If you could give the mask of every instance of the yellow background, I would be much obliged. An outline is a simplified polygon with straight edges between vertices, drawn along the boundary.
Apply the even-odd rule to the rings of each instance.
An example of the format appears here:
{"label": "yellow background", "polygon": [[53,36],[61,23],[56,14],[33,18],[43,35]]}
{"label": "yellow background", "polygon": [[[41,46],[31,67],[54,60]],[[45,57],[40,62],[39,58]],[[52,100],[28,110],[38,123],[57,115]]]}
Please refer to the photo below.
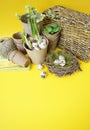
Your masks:
{"label": "yellow background", "polygon": [[[0,130],[90,130],[90,62],[86,63],[80,62],[83,71],[74,73],[73,75],[60,78],[55,76],[52,74],[48,73],[48,75],[46,79],[41,79],[39,75],[40,75],[41,71],[37,70],[35,65],[31,67],[30,71],[8,72],[0,72]],[[35,6],[40,11],[57,4],[63,5],[80,11],[85,12],[90,14],[90,0],[27,0],[0,0],[0,37],[11,36],[14,32],[21,31],[22,27],[20,21],[15,17],[15,13],[18,12],[19,14],[24,13],[24,6],[27,4],[31,4]],[[44,70],[48,72],[46,67]]]}

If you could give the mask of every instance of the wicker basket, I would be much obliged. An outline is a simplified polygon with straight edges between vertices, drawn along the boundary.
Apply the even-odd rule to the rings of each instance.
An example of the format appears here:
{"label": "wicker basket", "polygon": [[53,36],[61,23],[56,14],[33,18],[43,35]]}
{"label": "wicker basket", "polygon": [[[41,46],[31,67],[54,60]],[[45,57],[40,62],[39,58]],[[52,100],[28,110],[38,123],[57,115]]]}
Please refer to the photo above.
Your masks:
{"label": "wicker basket", "polygon": [[64,66],[62,66],[58,65],[58,66],[54,64],[53,55],[53,53],[49,56],[46,58],[46,64],[50,72],[56,74],[54,75],[61,76],[70,75],[76,71],[77,70],[82,70],[80,68],[79,61],[78,63],[77,58],[69,51],[65,50],[63,51],[59,51],[56,53],[60,54],[64,54],[64,56],[67,54],[69,56],[69,60],[71,57],[71,59],[68,64],[67,62],[68,62],[66,58],[65,56],[66,61],[66,65]]}
{"label": "wicker basket", "polygon": [[[72,52],[72,53],[80,59],[86,62],[90,60],[90,15],[86,14],[66,8],[62,6],[61,6],[57,5],[59,6],[55,6],[51,8],[50,8],[55,14],[55,19],[54,19],[59,25],[63,27],[63,30],[60,38],[59,47],[61,48],[65,48]],[[45,13],[49,10],[45,10],[44,13]],[[46,21],[48,21],[47,19]]]}

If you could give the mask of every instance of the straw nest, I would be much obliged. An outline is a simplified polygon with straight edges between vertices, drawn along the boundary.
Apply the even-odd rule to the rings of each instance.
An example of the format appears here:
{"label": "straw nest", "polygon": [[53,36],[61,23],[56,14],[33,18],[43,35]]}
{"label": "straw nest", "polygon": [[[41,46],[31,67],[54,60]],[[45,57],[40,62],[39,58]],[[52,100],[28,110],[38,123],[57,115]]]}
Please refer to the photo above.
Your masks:
{"label": "straw nest", "polygon": [[[55,17],[54,19],[59,25],[63,27],[63,29],[60,39],[58,47],[59,46],[61,48],[65,48],[72,52],[75,56],[82,60],[86,62],[90,60],[90,15],[69,9],[65,7],[61,6],[57,5],[59,6],[55,6],[49,9],[52,10],[53,13],[55,13]],[[47,23],[46,24],[50,21],[49,20],[45,20],[43,21]],[[49,10],[45,10],[44,13],[45,13]]]}
{"label": "straw nest", "polygon": [[[66,50],[64,50],[60,51],[52,52],[51,55],[49,55],[46,59],[46,65],[51,73],[53,73],[58,76],[61,76],[70,75],[76,71],[77,70],[82,70],[80,68],[79,61],[78,63],[77,59],[70,51]],[[65,58],[65,62],[66,62],[64,66],[62,66],[54,64],[54,62],[57,58],[58,59],[59,56],[63,56]]]}

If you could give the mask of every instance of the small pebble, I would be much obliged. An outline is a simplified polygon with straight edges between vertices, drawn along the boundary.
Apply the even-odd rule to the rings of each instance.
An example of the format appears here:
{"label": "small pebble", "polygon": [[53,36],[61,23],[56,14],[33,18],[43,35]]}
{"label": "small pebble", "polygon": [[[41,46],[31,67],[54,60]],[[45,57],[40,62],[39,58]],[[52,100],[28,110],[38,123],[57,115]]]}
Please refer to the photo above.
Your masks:
{"label": "small pebble", "polygon": [[43,71],[43,73],[42,71],[40,75],[41,77],[42,78],[46,78],[47,73]]}
{"label": "small pebble", "polygon": [[37,68],[39,70],[43,69],[43,67],[40,63],[39,65],[38,63]]}

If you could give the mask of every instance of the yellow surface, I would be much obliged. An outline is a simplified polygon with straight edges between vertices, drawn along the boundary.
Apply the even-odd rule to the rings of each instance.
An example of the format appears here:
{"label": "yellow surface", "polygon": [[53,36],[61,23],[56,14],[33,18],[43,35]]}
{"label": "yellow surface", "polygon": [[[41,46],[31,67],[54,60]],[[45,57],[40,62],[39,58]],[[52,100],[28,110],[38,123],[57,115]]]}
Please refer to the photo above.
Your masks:
{"label": "yellow surface", "polygon": [[[37,70],[36,66],[32,66],[32,67],[30,71],[16,72],[0,72],[0,130],[90,130],[90,62],[88,63],[82,63],[81,61],[81,67],[83,71],[81,72],[74,73],[73,75],[60,78],[57,77],[52,74],[48,73],[48,75],[46,79],[41,79],[39,75],[41,71]],[[28,4],[29,3],[37,7],[39,11],[45,10],[44,9],[57,4],[63,5],[67,7],[85,12],[90,14],[90,0],[27,0],[29,1],[23,0],[0,0],[0,37],[10,36],[15,32],[23,30],[21,24],[14,15],[16,12],[21,13],[25,12],[24,11],[24,5]],[[43,69],[47,71],[47,68]]]}

